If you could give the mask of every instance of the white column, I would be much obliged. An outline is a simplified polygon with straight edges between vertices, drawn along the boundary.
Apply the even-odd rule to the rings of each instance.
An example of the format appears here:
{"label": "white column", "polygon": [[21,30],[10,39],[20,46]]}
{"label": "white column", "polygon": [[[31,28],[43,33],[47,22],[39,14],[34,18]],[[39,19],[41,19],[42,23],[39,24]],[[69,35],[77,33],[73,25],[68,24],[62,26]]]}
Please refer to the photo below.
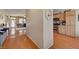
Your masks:
{"label": "white column", "polygon": [[[48,48],[52,46],[53,44],[53,20],[51,16],[51,18],[47,18],[47,15],[45,15],[49,13],[47,11],[49,10],[44,10],[43,13],[43,48],[47,49]],[[53,13],[53,12],[54,11],[50,12]]]}

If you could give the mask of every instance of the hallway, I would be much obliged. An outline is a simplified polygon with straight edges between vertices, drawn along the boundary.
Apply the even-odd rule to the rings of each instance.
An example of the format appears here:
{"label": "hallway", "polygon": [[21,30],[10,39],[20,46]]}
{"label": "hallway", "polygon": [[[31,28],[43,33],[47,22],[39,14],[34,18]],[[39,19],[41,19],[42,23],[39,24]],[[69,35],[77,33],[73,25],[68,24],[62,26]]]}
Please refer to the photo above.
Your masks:
{"label": "hallway", "polygon": [[68,36],[55,32],[54,33],[54,45],[50,48],[60,49],[64,49],[62,48],[67,49],[75,49],[79,48],[79,38],[72,37]]}
{"label": "hallway", "polygon": [[20,49],[38,49],[38,47],[32,42],[30,38],[23,33],[17,33],[16,37],[14,38],[13,38],[9,35],[6,39],[3,44],[3,47],[1,48],[10,49],[10,48],[13,49],[17,49],[15,48]]}
{"label": "hallway", "polygon": [[[0,29],[0,48],[7,49],[20,49],[22,48],[31,49],[35,48],[34,49],[40,48],[38,49],[48,49],[52,44],[53,46],[53,41],[51,36],[53,35],[52,31],[53,32],[52,28],[53,30],[52,26],[53,28],[52,22],[53,24],[52,16],[53,18],[53,9],[3,9],[1,10],[0,11],[2,14],[1,13],[2,18],[1,16]],[[23,33],[17,33],[17,31],[21,32]]]}

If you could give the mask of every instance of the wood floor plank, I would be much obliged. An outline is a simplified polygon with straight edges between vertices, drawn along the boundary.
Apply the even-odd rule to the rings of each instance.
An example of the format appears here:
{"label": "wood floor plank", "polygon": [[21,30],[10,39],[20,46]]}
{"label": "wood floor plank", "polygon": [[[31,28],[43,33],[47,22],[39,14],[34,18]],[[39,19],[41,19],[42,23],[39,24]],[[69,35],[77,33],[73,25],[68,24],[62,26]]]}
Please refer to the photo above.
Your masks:
{"label": "wood floor plank", "polygon": [[17,34],[15,38],[12,38],[10,35],[8,36],[7,37],[3,44],[2,48],[5,49],[38,49],[38,48],[32,41],[26,34],[20,34],[22,35]]}
{"label": "wood floor plank", "polygon": [[61,49],[79,49],[79,37],[72,37],[68,36],[55,32],[54,33],[54,45],[50,48]]}

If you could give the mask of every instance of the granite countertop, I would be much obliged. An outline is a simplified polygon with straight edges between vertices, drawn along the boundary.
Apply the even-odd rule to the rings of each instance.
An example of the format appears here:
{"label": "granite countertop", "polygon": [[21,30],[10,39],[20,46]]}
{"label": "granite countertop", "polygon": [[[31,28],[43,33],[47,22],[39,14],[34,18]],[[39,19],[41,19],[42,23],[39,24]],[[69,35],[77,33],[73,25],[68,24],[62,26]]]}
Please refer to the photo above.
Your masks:
{"label": "granite countertop", "polygon": [[9,29],[7,28],[0,28],[0,35],[4,34],[6,31],[7,30]]}

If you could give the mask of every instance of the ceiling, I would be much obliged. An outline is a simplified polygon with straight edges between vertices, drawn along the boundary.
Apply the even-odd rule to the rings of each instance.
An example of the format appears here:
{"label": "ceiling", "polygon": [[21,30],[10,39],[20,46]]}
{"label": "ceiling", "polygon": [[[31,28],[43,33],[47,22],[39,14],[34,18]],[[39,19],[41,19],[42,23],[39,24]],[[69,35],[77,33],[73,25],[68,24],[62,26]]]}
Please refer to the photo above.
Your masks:
{"label": "ceiling", "polygon": [[[0,14],[2,14],[14,16],[23,16],[27,14],[25,13],[29,10],[27,9],[0,9]],[[57,13],[62,12],[67,9],[53,9],[53,13]]]}
{"label": "ceiling", "polygon": [[0,9],[0,14],[13,15],[19,15],[17,16],[21,15],[25,15],[27,10],[25,9]]}

